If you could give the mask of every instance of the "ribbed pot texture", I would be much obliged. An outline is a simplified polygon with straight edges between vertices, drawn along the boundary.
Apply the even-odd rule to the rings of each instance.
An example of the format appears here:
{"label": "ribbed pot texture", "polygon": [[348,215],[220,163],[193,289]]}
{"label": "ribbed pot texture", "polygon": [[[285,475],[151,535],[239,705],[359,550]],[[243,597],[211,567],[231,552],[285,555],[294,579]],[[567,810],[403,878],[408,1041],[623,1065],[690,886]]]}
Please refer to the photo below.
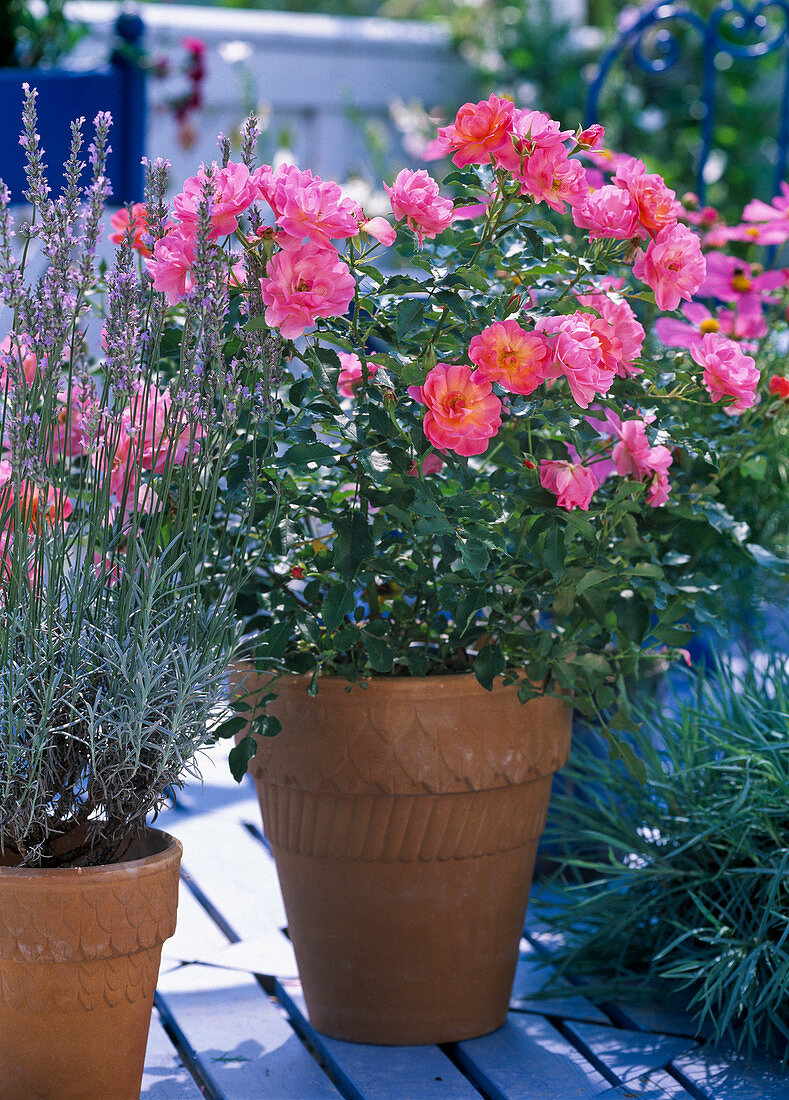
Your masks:
{"label": "ribbed pot texture", "polygon": [[88,868],[36,869],[0,866],[0,1100],[139,1100],[148,1032],[163,942],[174,933],[181,848],[179,840],[157,830],[148,830],[123,862]]}
{"label": "ribbed pot texture", "polygon": [[[295,677],[277,682],[277,699],[268,709],[282,720],[283,733],[260,740],[251,767],[261,805],[264,827],[275,857],[292,939],[311,1023],[326,1035],[357,1042],[397,1045],[449,1042],[489,1033],[505,1022],[538,843],[546,818],[552,774],[567,761],[572,712],[560,699],[541,697],[521,706],[514,685],[486,692],[470,674],[419,679],[380,677],[350,689],[342,679],[323,679],[316,697],[306,695],[306,680]],[[230,679],[233,689],[254,694],[264,685],[250,666],[238,666]]]}

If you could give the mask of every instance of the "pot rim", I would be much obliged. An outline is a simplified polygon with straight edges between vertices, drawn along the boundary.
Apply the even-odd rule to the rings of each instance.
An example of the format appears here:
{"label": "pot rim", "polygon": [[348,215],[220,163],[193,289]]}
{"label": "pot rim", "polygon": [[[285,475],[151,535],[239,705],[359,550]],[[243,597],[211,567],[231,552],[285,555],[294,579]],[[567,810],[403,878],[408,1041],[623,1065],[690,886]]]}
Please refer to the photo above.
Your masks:
{"label": "pot rim", "polygon": [[[423,691],[428,685],[434,685],[438,691],[452,690],[467,695],[483,692],[489,695],[503,691],[510,692],[517,691],[520,681],[527,678],[524,671],[519,671],[517,681],[506,684],[498,677],[494,680],[492,690],[488,691],[478,681],[472,670],[462,672],[437,674],[422,677],[373,674],[352,681],[341,674],[319,674],[317,679],[320,686],[317,695],[319,699],[321,690],[351,694],[353,687],[365,691],[371,686],[384,687],[393,693],[406,694]],[[275,692],[281,685],[304,685],[304,694],[312,678],[312,673],[269,672],[259,673],[252,658],[243,658],[234,662],[236,672],[242,676],[251,675],[264,679],[268,677],[276,680]],[[533,699],[555,700],[567,706],[572,706],[570,693],[560,689],[546,693],[542,692]]]}
{"label": "pot rim", "polygon": [[17,878],[34,877],[39,880],[48,877],[85,881],[86,877],[98,879],[107,874],[127,874],[139,869],[154,870],[161,864],[171,863],[176,857],[179,861],[183,853],[183,846],[180,840],[167,832],[151,827],[146,827],[145,831],[139,835],[143,838],[162,838],[164,845],[161,850],[130,860],[124,860],[85,867],[54,867],[0,866],[0,877]]}

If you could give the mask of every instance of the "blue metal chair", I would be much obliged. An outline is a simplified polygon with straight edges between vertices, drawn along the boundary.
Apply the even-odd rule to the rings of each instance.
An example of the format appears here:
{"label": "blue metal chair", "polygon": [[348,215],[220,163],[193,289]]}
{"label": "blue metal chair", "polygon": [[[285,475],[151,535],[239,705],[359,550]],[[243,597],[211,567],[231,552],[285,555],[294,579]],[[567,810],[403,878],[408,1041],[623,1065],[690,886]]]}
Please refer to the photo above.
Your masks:
{"label": "blue metal chair", "polygon": [[86,148],[92,134],[92,123],[98,111],[109,111],[113,118],[107,167],[112,189],[111,206],[143,200],[144,180],[141,160],[144,150],[145,120],[145,79],[143,70],[137,62],[144,28],[143,21],[136,15],[124,12],[117,20],[115,29],[119,44],[109,64],[98,70],[85,72],[59,69],[0,69],[0,177],[9,189],[14,202],[24,202],[23,193],[26,187],[24,153],[19,144],[23,98],[22,83],[38,89],[37,108],[41,141],[53,191],[58,192],[60,171],[69,154],[71,121],[76,117],[86,117]]}
{"label": "blue metal chair", "polygon": [[780,183],[785,177],[789,137],[789,0],[763,0],[751,5],[735,0],[720,0],[706,18],[693,9],[689,3],[659,1],[648,6],[632,25],[621,32],[601,58],[595,75],[589,86],[586,104],[586,125],[598,121],[599,99],[607,78],[616,61],[628,56],[645,74],[665,73],[676,65],[682,54],[680,35],[683,27],[697,33],[702,53],[702,92],[703,115],[700,119],[700,145],[697,170],[697,194],[703,204],[705,198],[706,184],[704,171],[713,148],[715,125],[715,101],[720,59],[758,61],[766,56],[783,50],[785,54],[779,110],[776,163],[770,197],[778,192]]}

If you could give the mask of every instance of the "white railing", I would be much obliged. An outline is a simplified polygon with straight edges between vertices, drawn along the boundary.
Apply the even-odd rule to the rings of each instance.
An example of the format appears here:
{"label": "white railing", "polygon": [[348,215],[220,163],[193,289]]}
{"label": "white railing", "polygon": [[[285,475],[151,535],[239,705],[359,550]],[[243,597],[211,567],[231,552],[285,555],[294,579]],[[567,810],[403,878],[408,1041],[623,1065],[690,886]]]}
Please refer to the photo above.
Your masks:
{"label": "white railing", "polygon": [[[186,89],[186,79],[176,72],[164,80],[149,80],[146,154],[167,156],[172,161],[174,182],[192,174],[198,162],[216,158],[216,134],[233,135],[250,108],[256,108],[268,123],[262,153],[269,160],[279,148],[288,147],[296,163],[329,178],[345,180],[358,174],[376,179],[385,166],[376,162],[375,146],[385,151],[386,169],[418,161],[403,148],[403,136],[393,124],[389,106],[394,101],[418,101],[427,108],[460,103],[474,93],[474,74],[452,49],[446,29],[432,24],[368,18],[348,18],[169,4],[141,4],[136,8],[146,23],[145,47],[150,56],[164,55],[177,65],[185,55],[180,40],[189,35],[205,41],[207,72],[204,88],[204,105],[193,117],[196,141],[187,151],[179,143],[176,123],[165,103]],[[70,3],[68,13],[90,25],[91,33],[81,47],[82,56],[105,54],[121,4],[102,0]]]}

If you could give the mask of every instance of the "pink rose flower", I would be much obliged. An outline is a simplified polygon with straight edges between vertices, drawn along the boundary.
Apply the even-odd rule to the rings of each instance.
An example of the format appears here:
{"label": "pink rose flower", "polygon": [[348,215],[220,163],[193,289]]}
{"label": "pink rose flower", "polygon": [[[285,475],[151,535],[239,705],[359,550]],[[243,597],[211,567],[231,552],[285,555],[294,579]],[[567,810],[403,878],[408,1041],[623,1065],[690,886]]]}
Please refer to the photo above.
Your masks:
{"label": "pink rose flower", "polygon": [[654,507],[666,502],[669,492],[667,472],[672,463],[672,457],[670,449],[663,445],[650,446],[646,433],[646,421],[636,419],[622,422],[618,434],[620,439],[612,451],[617,473],[621,476],[631,476],[640,481],[650,482],[646,500]]}
{"label": "pink rose flower", "polygon": [[439,129],[436,141],[432,143],[431,156],[453,153],[452,160],[459,168],[471,164],[486,164],[491,162],[493,155],[511,144],[512,122],[514,106],[511,101],[491,94],[488,100],[475,103],[466,103],[458,110],[454,124]]}
{"label": "pink rose flower", "polygon": [[396,231],[384,217],[375,217],[361,224],[361,231],[377,240],[386,247],[391,246],[396,241]]}
{"label": "pink rose flower", "polygon": [[384,188],[389,197],[393,213],[397,220],[406,220],[408,226],[417,236],[420,248],[426,236],[429,240],[434,238],[452,222],[454,213],[452,200],[440,196],[438,183],[423,169],[416,171],[404,169],[399,172],[391,188],[384,183]]}
{"label": "pink rose flower", "polygon": [[357,236],[365,219],[361,206],[352,200],[344,197],[338,184],[324,180],[307,170],[301,170],[292,165],[285,165],[273,174],[267,198],[274,211],[278,225],[285,236],[279,241],[284,248],[299,248],[305,238],[325,247],[331,246],[331,240]]}
{"label": "pink rose flower", "polygon": [[482,454],[487,448],[489,439],[496,434],[501,423],[501,402],[492,392],[492,384],[474,379],[471,368],[464,364],[447,364],[438,362],[429,373],[418,398],[427,408],[423,424],[425,434],[432,445],[440,450],[451,450],[463,456]]}
{"label": "pink rose flower", "polygon": [[333,247],[326,248],[310,242],[295,250],[283,250],[273,256],[267,266],[267,276],[261,279],[262,298],[266,307],[265,320],[270,327],[278,329],[286,339],[295,339],[312,326],[317,318],[343,315],[354,296],[356,284],[352,274]]}
{"label": "pink rose flower", "polygon": [[567,157],[566,141],[573,136],[572,130],[562,130],[561,124],[543,112],[515,109],[512,115],[510,138],[493,157],[495,165],[521,178],[528,173],[531,158],[539,151],[552,161]]}
{"label": "pink rose flower", "polygon": [[513,318],[502,322],[496,322],[471,340],[469,348],[469,358],[477,365],[476,377],[478,381],[498,382],[511,393],[528,394],[534,391],[545,379],[551,364],[551,349],[545,336],[540,333],[525,331]]}
{"label": "pink rose flower", "polygon": [[642,369],[634,364],[634,360],[640,357],[645,335],[645,331],[628,302],[614,293],[613,297],[605,293],[595,293],[579,296],[578,300],[580,304],[595,309],[612,328],[621,347],[621,356],[617,362],[616,373],[622,377],[630,377],[643,373]]}
{"label": "pink rose flower", "polygon": [[588,236],[590,240],[601,238],[628,239],[642,235],[638,208],[633,198],[628,191],[608,183],[591,193],[583,204],[574,206],[572,212],[575,225],[580,228],[589,230]]}
{"label": "pink rose flower", "polygon": [[[358,356],[350,353],[339,352],[339,358],[343,369],[341,371],[338,378],[338,391],[343,397],[350,398],[354,397],[362,379],[362,365]],[[368,381],[372,378],[380,365],[371,362],[366,363]]]}
{"label": "pink rose flower", "polygon": [[560,213],[564,213],[566,203],[573,207],[586,204],[589,197],[589,188],[584,167],[579,161],[570,159],[564,147],[559,147],[560,151],[556,150],[537,149],[528,159],[518,177],[522,182],[521,193],[530,195],[536,202],[545,201],[548,206]]}
{"label": "pink rose flower", "polygon": [[733,397],[734,401],[725,408],[727,414],[734,415],[756,404],[756,394],[760,373],[753,358],[744,354],[734,341],[718,334],[707,333],[700,343],[690,348],[691,357],[703,368],[702,382],[715,403],[725,397]]}
{"label": "pink rose flower", "polygon": [[570,511],[577,507],[587,512],[594,493],[599,486],[595,472],[579,463],[563,460],[541,460],[539,474],[541,486],[556,496],[558,506]]}
{"label": "pink rose flower", "polygon": [[649,244],[645,254],[640,252],[633,266],[634,275],[646,283],[654,291],[656,303],[660,310],[674,310],[682,299],[690,301],[703,283],[706,267],[698,237],[687,226],[676,224],[667,226]]}
{"label": "pink rose flower", "polygon": [[[213,206],[211,216],[212,229],[210,237],[215,240],[233,233],[238,227],[238,217],[258,198],[258,190],[247,166],[242,163],[230,162],[226,168],[219,169],[215,167]],[[174,198],[174,209],[183,226],[190,226],[192,235],[196,232],[199,205],[202,200],[206,174],[202,166],[196,175],[185,181],[182,193]]]}
{"label": "pink rose flower", "polygon": [[605,133],[604,127],[600,124],[592,124],[577,135],[576,140],[577,144],[588,150],[600,148],[603,144]]}
{"label": "pink rose flower", "polygon": [[[432,451],[424,457],[421,463],[421,472],[423,477],[440,472],[444,465],[444,461],[436,452]],[[418,463],[415,460],[408,471],[408,476],[418,477],[420,472]]]}
{"label": "pink rose flower", "polygon": [[573,398],[582,408],[587,408],[595,396],[608,393],[622,358],[622,349],[613,329],[607,321],[579,311],[569,315],[544,318],[537,322],[537,329],[551,337],[553,360],[547,377],[555,378],[563,375],[567,378]]}
{"label": "pink rose flower", "polygon": [[133,203],[131,213],[125,208],[119,210],[112,214],[110,221],[113,232],[108,235],[109,242],[119,245],[126,239],[130,225],[132,236],[131,240],[132,248],[148,259],[151,255],[151,251],[145,243],[149,230],[146,213],[145,203]]}
{"label": "pink rose flower", "polygon": [[664,228],[675,226],[682,209],[675,192],[668,187],[660,175],[646,173],[645,165],[639,160],[632,158],[624,163],[620,164],[613,177],[614,184],[628,191],[637,206],[639,221],[646,233],[653,237],[657,236]]}
{"label": "pink rose flower", "polygon": [[195,254],[195,237],[185,227],[177,227],[156,242],[154,247],[153,256],[145,261],[149,272],[152,276],[154,289],[165,294],[168,304],[174,305],[181,301],[192,288],[193,283],[191,271]]}

